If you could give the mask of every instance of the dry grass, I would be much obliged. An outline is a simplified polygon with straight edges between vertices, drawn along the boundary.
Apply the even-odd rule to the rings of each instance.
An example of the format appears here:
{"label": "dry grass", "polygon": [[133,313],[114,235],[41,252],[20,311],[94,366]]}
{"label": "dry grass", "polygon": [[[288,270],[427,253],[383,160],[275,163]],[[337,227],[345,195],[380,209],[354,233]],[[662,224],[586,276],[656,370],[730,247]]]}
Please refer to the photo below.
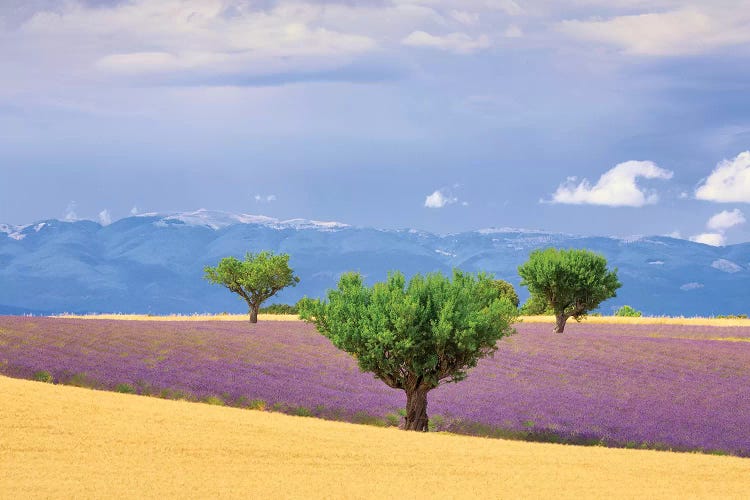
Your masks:
{"label": "dry grass", "polygon": [[750,491],[750,460],[730,457],[528,443],[439,434],[424,434],[207,405],[104,392],[0,377],[0,470],[0,498],[120,497],[141,498],[183,497],[356,498],[467,498],[483,497],[598,498],[686,498],[691,497],[742,498]]}
{"label": "dry grass", "polygon": [[[53,317],[80,319],[96,319],[117,320],[140,321],[245,321],[249,321],[249,316],[246,314],[218,314],[214,315],[208,314],[180,315],[146,315],[124,314],[97,314],[79,315],[65,314]],[[259,314],[258,321],[292,321],[299,320],[298,315],[286,314]]]}
{"label": "dry grass", "polygon": [[[671,325],[693,325],[735,327],[750,327],[750,319],[724,319],[700,317],[632,317],[602,316],[589,316],[582,321],[583,323],[600,324]],[[54,317],[85,319],[105,319],[139,321],[248,321],[248,314],[220,314],[216,315],[206,314],[184,315],[156,315],[104,314],[78,315],[70,315],[66,314]],[[259,314],[259,321],[299,321],[300,319],[297,315],[285,314]],[[554,326],[555,320],[554,316],[521,316],[520,320],[529,323],[549,323]]]}
{"label": "dry grass", "polygon": [[[589,316],[582,320],[582,323],[599,324],[668,325],[692,325],[730,327],[750,327],[750,319],[725,319],[705,317],[632,317],[607,316]],[[555,320],[554,316],[522,316],[520,320],[530,323],[549,323],[554,326]],[[569,322],[573,322],[576,320],[570,319]]]}

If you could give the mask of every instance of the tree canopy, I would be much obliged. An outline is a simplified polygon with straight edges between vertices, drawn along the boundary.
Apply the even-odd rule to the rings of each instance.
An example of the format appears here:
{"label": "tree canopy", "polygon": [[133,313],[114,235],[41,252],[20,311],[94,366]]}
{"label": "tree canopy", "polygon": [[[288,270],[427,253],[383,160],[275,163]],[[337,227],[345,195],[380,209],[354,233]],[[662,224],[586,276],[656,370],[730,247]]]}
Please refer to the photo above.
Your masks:
{"label": "tree canopy", "polygon": [[544,297],[552,308],[556,317],[556,323],[554,331],[560,333],[564,331],[565,323],[569,317],[579,320],[605,300],[616,296],[616,290],[622,286],[617,277],[617,270],[608,270],[606,258],[588,250],[576,249],[562,250],[551,248],[542,250],[537,250],[531,253],[527,262],[520,266],[518,270],[522,278],[521,285],[527,287],[532,295]]}
{"label": "tree canopy", "polygon": [[295,286],[299,281],[299,277],[295,276],[288,263],[290,255],[286,254],[275,255],[268,251],[262,251],[257,254],[247,253],[243,262],[234,257],[223,258],[216,267],[205,266],[204,271],[204,278],[211,282],[225,287],[245,300],[249,309],[250,323],[256,323],[259,309],[263,302],[288,286]]}
{"label": "tree canopy", "polygon": [[407,401],[405,429],[427,431],[427,393],[443,382],[457,382],[466,378],[468,370],[476,365],[479,359],[495,352],[498,340],[514,332],[511,325],[517,314],[516,308],[507,297],[500,297],[490,276],[481,273],[477,275],[454,270],[452,279],[439,273],[414,276],[407,285],[404,275],[398,272],[391,273],[386,281],[367,287],[358,273],[346,273],[340,279],[337,288],[327,292],[327,301],[304,299],[299,303],[300,317],[311,323],[337,347],[355,356],[361,370],[371,372],[389,386],[406,391]]}
{"label": "tree canopy", "polygon": [[531,316],[540,315],[554,315],[554,311],[547,300],[546,296],[532,293],[526,301],[521,307],[520,312],[523,315]]}
{"label": "tree canopy", "polygon": [[493,285],[497,291],[500,296],[508,298],[511,303],[516,307],[518,307],[520,302],[516,291],[512,284],[506,281],[502,280],[494,280]]}

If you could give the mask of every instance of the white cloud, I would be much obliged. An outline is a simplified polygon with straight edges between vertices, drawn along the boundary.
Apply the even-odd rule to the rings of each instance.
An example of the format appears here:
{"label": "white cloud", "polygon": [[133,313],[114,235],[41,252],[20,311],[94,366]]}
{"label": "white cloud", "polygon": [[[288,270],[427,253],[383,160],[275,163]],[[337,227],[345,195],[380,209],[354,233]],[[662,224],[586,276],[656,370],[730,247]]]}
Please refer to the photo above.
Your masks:
{"label": "white cloud", "polygon": [[64,220],[72,222],[78,220],[78,217],[76,211],[76,205],[77,205],[75,201],[71,201],[66,208],[65,214],[64,216]]}
{"label": "white cloud", "polygon": [[465,33],[457,32],[442,36],[430,34],[424,31],[414,31],[402,40],[402,44],[415,47],[424,47],[437,49],[452,52],[458,54],[468,54],[488,48],[492,45],[489,37],[483,34],[479,35],[475,38]]}
{"label": "white cloud", "polygon": [[110,225],[112,221],[110,212],[106,209],[105,209],[98,213],[98,218],[101,225],[104,226]]}
{"label": "white cloud", "polygon": [[690,291],[702,288],[704,287],[704,285],[700,283],[696,282],[689,282],[691,283],[686,283],[681,286],[680,287],[681,290],[686,291]]}
{"label": "white cloud", "polygon": [[136,216],[137,215],[141,212],[139,208],[138,207],[134,205],[131,210],[130,213],[132,216]]}
{"label": "white cloud", "polygon": [[276,201],[277,199],[276,195],[272,194],[266,195],[255,194],[254,199],[257,203],[270,203]]}
{"label": "white cloud", "polygon": [[673,172],[666,170],[649,161],[628,161],[617,165],[602,175],[596,184],[592,186],[586,178],[576,185],[577,179],[572,177],[558,187],[552,198],[552,203],[573,204],[588,204],[618,207],[619,206],[640,207],[658,202],[658,196],[655,192],[646,190],[638,186],[636,182],[637,178],[654,179],[672,179]]}
{"label": "white cloud", "polygon": [[723,233],[703,233],[690,237],[690,241],[704,244],[712,246],[724,246],[726,241],[725,237]]}
{"label": "white cloud", "polygon": [[735,209],[730,211],[725,210],[711,217],[707,223],[707,228],[716,231],[725,231],[728,229],[746,222],[744,215],[739,209]]}
{"label": "white cloud", "polygon": [[511,25],[505,30],[504,35],[505,37],[510,38],[519,38],[523,36],[523,32],[521,28],[515,25]]}
{"label": "white cloud", "polygon": [[215,75],[237,74],[254,75],[278,74],[282,72],[323,70],[335,68],[348,63],[356,56],[378,49],[378,41],[365,34],[334,28],[335,18],[347,6],[329,7],[311,2],[279,2],[264,9],[247,2],[215,0],[133,0],[92,8],[81,2],[63,2],[53,11],[40,11],[21,26],[17,36],[38,42],[45,41],[51,46],[64,46],[68,49],[61,57],[85,57],[88,64],[105,73],[133,75],[149,75],[173,72],[186,72]]}
{"label": "white cloud", "polygon": [[452,18],[460,23],[468,26],[475,25],[479,22],[479,14],[477,13],[455,10],[451,10],[449,14]]}
{"label": "white cloud", "polygon": [[743,202],[750,203],[750,151],[745,151],[733,159],[721,161],[705,181],[695,191],[696,199],[718,202]]}
{"label": "white cloud", "polygon": [[737,5],[725,5],[707,2],[698,6],[662,12],[626,15],[605,19],[595,18],[588,20],[566,20],[558,25],[560,30],[571,37],[609,44],[618,47],[626,52],[639,55],[660,56],[695,54],[705,53],[718,48],[750,42],[750,10]]}
{"label": "white cloud", "polygon": [[745,223],[745,218],[743,213],[738,208],[731,211],[725,210],[714,215],[706,222],[706,227],[713,232],[699,234],[689,238],[692,241],[713,246],[724,246],[726,242],[725,232],[729,229],[738,225]]}
{"label": "white cloud", "polygon": [[430,208],[442,208],[448,205],[458,202],[457,198],[447,193],[445,193],[441,190],[436,190],[431,194],[426,197],[424,204],[425,207]]}

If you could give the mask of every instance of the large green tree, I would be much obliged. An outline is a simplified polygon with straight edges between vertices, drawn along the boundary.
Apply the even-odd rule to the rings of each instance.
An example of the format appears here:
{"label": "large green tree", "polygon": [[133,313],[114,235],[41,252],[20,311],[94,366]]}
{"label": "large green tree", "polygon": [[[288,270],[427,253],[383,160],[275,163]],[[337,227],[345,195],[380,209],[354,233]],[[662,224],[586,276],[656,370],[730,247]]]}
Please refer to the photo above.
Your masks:
{"label": "large green tree", "polygon": [[549,248],[544,250],[537,250],[531,253],[527,262],[520,266],[518,270],[522,278],[521,285],[527,287],[533,296],[544,297],[553,310],[556,317],[555,332],[562,333],[569,317],[579,320],[588,312],[598,307],[601,302],[616,296],[616,290],[622,286],[617,277],[617,270],[608,270],[606,258],[588,250],[577,249],[563,250]]}
{"label": "large green tree", "polygon": [[511,326],[517,314],[516,308],[506,297],[500,297],[491,277],[482,273],[475,275],[454,270],[452,279],[439,273],[414,276],[407,285],[403,273],[390,273],[386,281],[367,287],[358,273],[347,273],[340,278],[337,289],[327,292],[327,301],[304,299],[299,303],[300,317],[311,323],[337,347],[353,355],[361,370],[371,372],[390,387],[404,390],[407,396],[405,429],[424,431],[428,428],[427,393],[443,382],[457,382],[466,378],[468,369],[475,367],[479,359],[495,352],[498,340],[514,332]]}
{"label": "large green tree", "polygon": [[276,255],[268,251],[262,251],[257,254],[247,253],[245,259],[241,261],[234,257],[223,258],[216,267],[206,266],[204,270],[204,278],[211,282],[225,287],[245,300],[248,306],[250,322],[257,323],[258,312],[263,302],[288,286],[296,286],[300,279],[293,274],[293,270],[289,266],[289,254],[283,254]]}

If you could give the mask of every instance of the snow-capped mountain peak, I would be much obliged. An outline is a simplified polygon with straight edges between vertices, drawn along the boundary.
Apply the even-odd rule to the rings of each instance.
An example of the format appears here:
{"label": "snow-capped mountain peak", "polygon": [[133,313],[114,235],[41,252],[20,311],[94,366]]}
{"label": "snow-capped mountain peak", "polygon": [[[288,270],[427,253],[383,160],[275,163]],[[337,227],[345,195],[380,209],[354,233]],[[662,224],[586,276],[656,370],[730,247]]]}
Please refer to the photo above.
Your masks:
{"label": "snow-capped mountain peak", "polygon": [[279,229],[316,229],[333,231],[351,227],[347,224],[333,221],[318,221],[299,218],[284,220],[262,215],[240,214],[202,209],[191,212],[183,212],[164,215],[150,214],[162,217],[153,224],[160,225],[167,225],[172,221],[178,221],[189,226],[202,226],[217,230],[237,224],[256,224]]}

